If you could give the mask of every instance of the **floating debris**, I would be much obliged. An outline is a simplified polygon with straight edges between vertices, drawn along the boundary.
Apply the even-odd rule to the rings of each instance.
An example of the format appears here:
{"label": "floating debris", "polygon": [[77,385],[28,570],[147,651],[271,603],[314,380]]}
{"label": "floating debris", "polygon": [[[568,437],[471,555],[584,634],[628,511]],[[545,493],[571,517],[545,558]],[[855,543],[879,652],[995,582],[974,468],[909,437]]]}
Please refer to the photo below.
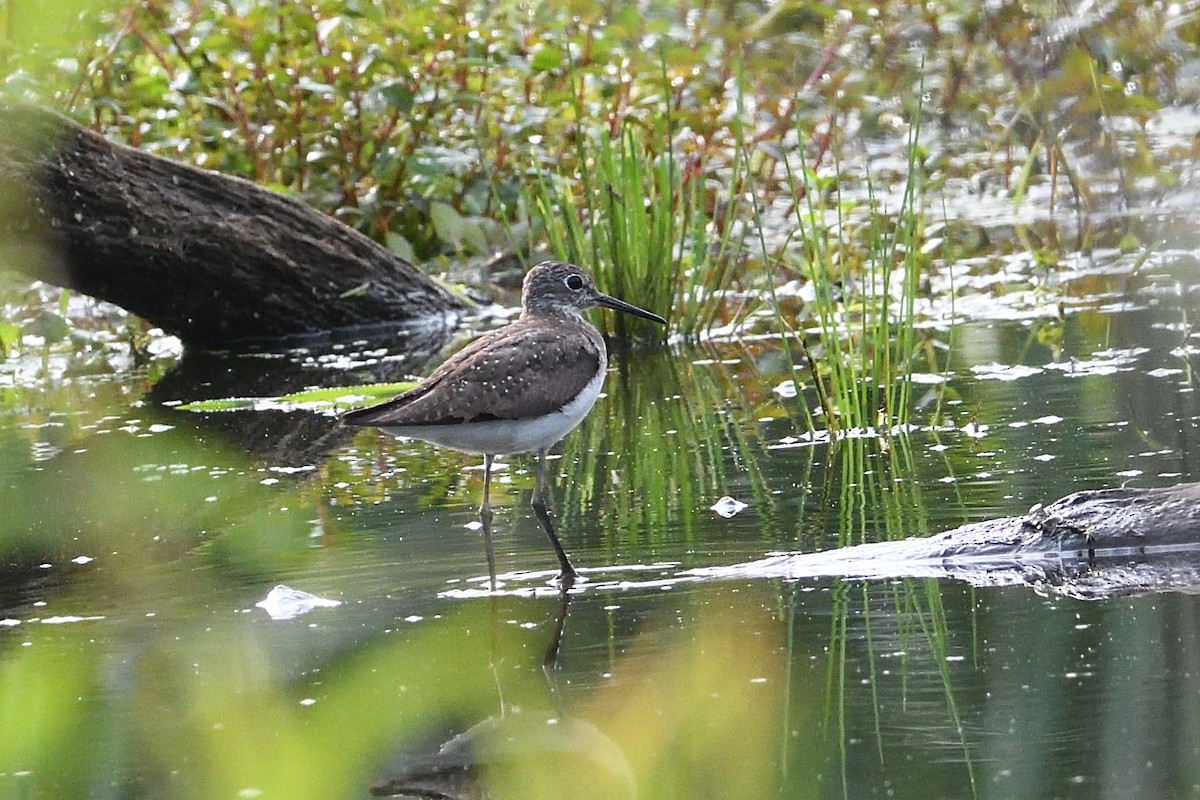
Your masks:
{"label": "floating debris", "polygon": [[267,612],[270,617],[275,620],[288,620],[302,615],[317,607],[335,607],[341,605],[341,601],[323,598],[304,591],[295,589],[282,584],[276,586],[270,591],[265,599],[255,604]]}
{"label": "floating debris", "polygon": [[730,496],[722,496],[710,509],[719,515],[726,518],[730,518],[749,506],[745,503],[737,500]]}
{"label": "floating debris", "polygon": [[981,424],[975,420],[971,420],[966,424],[961,429],[964,434],[971,438],[978,439],[985,437],[988,433],[989,429],[989,425]]}
{"label": "floating debris", "polygon": [[1024,365],[1006,365],[996,363],[973,365],[971,370],[979,380],[1013,381],[1040,374],[1045,370],[1040,368]]}
{"label": "floating debris", "polygon": [[789,399],[797,396],[797,388],[794,380],[786,380],[774,387],[772,391],[782,398]]}

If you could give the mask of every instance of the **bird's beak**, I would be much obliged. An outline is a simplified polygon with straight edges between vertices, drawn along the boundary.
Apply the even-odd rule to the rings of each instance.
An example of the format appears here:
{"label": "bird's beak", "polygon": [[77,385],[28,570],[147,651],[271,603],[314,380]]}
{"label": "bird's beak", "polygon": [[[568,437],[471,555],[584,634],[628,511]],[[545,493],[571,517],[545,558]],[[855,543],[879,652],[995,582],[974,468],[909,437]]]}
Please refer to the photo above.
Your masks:
{"label": "bird's beak", "polygon": [[666,325],[668,320],[656,314],[633,305],[611,296],[597,292],[594,297],[596,304],[661,324]]}

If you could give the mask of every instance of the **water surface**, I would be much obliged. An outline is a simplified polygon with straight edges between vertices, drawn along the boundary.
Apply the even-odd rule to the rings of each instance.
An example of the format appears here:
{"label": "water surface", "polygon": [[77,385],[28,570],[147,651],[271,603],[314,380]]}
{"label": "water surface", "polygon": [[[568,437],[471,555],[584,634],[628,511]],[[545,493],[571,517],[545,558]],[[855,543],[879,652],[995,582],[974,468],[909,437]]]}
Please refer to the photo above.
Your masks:
{"label": "water surface", "polygon": [[[549,582],[556,563],[527,504],[534,484],[531,456],[507,457],[493,490],[500,591],[489,592],[476,516],[482,471],[472,458],[369,431],[339,431],[326,416],[298,410],[196,414],[176,409],[162,365],[74,375],[67,365],[10,364],[1,431],[4,577],[0,603],[0,725],[24,744],[0,746],[0,786],[11,796],[364,796],[371,781],[413,769],[453,735],[510,725],[521,732],[477,750],[498,793],[511,781],[525,797],[558,785],[584,796],[657,796],[1153,798],[1200,796],[1200,653],[1195,595],[1188,590],[1084,602],[1043,587],[978,587],[933,580],[695,579],[686,570],[928,533],[1025,510],[1081,489],[1171,485],[1197,477],[1192,264],[1176,257],[1127,280],[1101,258],[1067,279],[1054,302],[970,299],[971,320],[924,330],[944,359],[906,434],[812,441],[797,403],[814,403],[810,384],[788,398],[785,352],[776,338],[616,353],[606,393],[584,424],[555,449],[554,496],[562,540],[587,580],[564,598]],[[277,621],[256,605],[278,583],[341,603]],[[746,505],[728,518],[711,508],[726,495]],[[346,356],[339,377],[370,360]],[[50,369],[25,381],[19,371]]]}

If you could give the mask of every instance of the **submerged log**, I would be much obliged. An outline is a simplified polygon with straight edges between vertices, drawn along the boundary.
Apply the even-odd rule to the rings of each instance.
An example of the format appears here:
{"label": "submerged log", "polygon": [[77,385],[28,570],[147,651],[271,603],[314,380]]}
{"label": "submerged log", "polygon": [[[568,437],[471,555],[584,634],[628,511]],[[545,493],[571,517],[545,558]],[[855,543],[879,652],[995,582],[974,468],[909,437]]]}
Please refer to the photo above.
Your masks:
{"label": "submerged log", "polygon": [[1129,488],[1076,492],[1044,507],[1038,503],[1024,516],[973,523],[929,537],[871,543],[822,552],[778,555],[748,563],[687,571],[684,576],[703,578],[772,578],[801,579],[827,577],[860,578],[949,578],[979,586],[1025,584],[1043,591],[1087,599],[1163,591],[1200,592],[1200,482],[1155,489]]}
{"label": "submerged log", "polygon": [[151,389],[146,398],[153,414],[163,411],[162,423],[193,429],[197,441],[219,436],[221,441],[249,454],[262,465],[283,469],[282,473],[300,478],[314,477],[315,473],[297,472],[293,468],[324,464],[355,435],[355,429],[338,424],[337,418],[326,414],[261,408],[203,413],[166,410],[175,403],[238,397],[274,398],[317,386],[329,388],[356,384],[398,382],[427,370],[427,363],[443,348],[453,331],[452,326],[392,326],[387,344],[369,343],[370,355],[358,344],[324,354],[303,347],[265,358],[254,352],[189,350]]}
{"label": "submerged log", "polygon": [[115,303],[191,344],[212,347],[418,319],[463,310],[460,303],[428,278],[372,240],[298,201],[236,178],[178,163],[115,143],[60,116],[40,109],[0,107],[0,196],[6,207],[0,226],[5,259],[0,268],[18,268],[36,278]]}

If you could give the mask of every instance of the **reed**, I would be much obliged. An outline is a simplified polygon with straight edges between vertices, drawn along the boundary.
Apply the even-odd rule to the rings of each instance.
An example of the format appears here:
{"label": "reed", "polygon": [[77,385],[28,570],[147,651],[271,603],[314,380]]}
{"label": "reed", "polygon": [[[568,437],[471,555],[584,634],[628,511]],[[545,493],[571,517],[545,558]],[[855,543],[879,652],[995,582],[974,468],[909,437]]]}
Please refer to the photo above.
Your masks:
{"label": "reed", "polygon": [[[707,515],[686,513],[690,509],[706,509],[720,496],[736,493],[751,506],[745,513],[763,515],[762,535],[768,540],[774,501],[761,461],[761,446],[746,427],[727,415],[711,413],[713,408],[729,403],[750,408],[754,403],[731,370],[715,364],[697,366],[664,348],[651,352],[637,353],[609,379],[608,395],[581,426],[580,434],[563,441],[564,472],[575,477],[557,481],[564,528],[586,526],[585,517],[601,513],[612,521],[604,547],[614,559],[621,548],[678,535],[690,543],[702,544]],[[619,490],[614,491],[613,474],[619,475]]]}
{"label": "reed", "polygon": [[921,174],[920,107],[914,114],[907,141],[907,174],[899,209],[892,215],[880,204],[868,174],[865,214],[842,196],[843,176],[836,172],[831,183],[807,167],[796,167],[785,153],[782,159],[791,199],[800,252],[797,267],[811,282],[813,298],[808,316],[809,327],[796,331],[829,430],[887,433],[907,424],[911,401],[911,363],[916,350],[915,307],[922,267],[920,239],[924,226]]}
{"label": "reed", "polygon": [[[878,682],[885,679],[877,664],[878,653],[872,621],[896,625],[896,633],[906,654],[897,678],[905,682],[911,659],[926,658],[935,663],[943,685],[948,723],[953,727],[962,751],[968,781],[974,794],[976,782],[971,752],[948,664],[951,653],[950,628],[942,602],[942,585],[935,579],[921,581],[901,580],[881,593],[868,582],[835,580],[825,685],[825,712],[829,729],[838,731],[840,764],[844,791],[849,785],[850,755],[847,745],[847,693],[857,691],[858,683],[847,671],[850,660],[846,652],[859,634],[851,629],[851,620],[861,619],[874,718],[875,751],[882,764],[884,752]],[[826,491],[821,507],[837,507],[836,534],[840,546],[929,534],[931,527],[925,512],[929,505],[918,482],[910,479],[917,469],[907,435],[887,437],[854,436],[841,439],[832,449]]]}
{"label": "reed", "polygon": [[[577,132],[574,158],[552,173],[536,168],[523,202],[531,217],[530,231],[540,234],[556,258],[578,264],[593,272],[602,291],[636,299],[642,306],[668,312],[670,331],[623,319],[603,320],[602,330],[616,335],[696,337],[717,322],[733,278],[737,248],[732,220],[715,216],[714,207],[735,208],[740,166],[735,167],[732,181],[708,181],[700,154],[685,159],[676,152],[671,92],[664,90],[663,114],[651,125],[626,119],[615,131],[598,126]],[[583,88],[577,91],[578,114],[584,119]],[[668,81],[663,61],[663,86]]]}

